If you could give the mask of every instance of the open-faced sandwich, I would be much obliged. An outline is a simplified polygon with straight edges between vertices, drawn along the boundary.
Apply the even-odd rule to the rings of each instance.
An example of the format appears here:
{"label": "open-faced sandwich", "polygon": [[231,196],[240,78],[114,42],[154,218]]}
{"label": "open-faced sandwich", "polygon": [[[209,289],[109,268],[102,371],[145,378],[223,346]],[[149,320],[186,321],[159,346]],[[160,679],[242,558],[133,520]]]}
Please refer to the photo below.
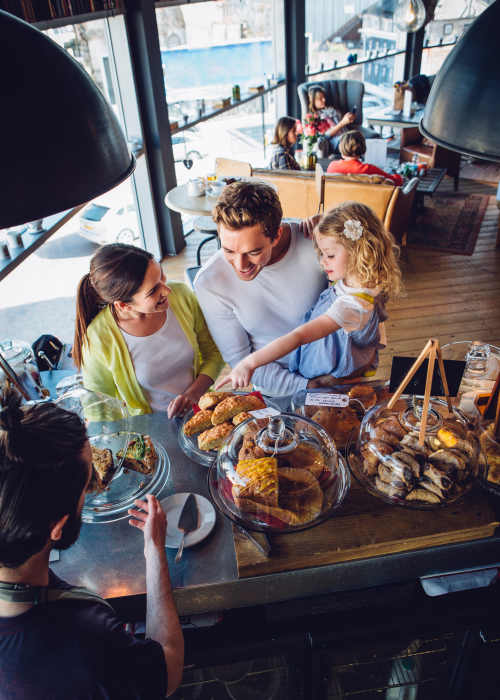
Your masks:
{"label": "open-faced sandwich", "polygon": [[110,481],[115,471],[113,456],[110,449],[102,448],[91,446],[92,460],[92,476],[87,491],[91,493],[99,493],[104,490]]}
{"label": "open-faced sandwich", "polygon": [[136,435],[128,444],[124,454],[123,450],[118,451],[117,455],[120,459],[124,455],[123,468],[130,469],[148,475],[153,473],[157,463],[158,457],[152,441],[150,435]]}

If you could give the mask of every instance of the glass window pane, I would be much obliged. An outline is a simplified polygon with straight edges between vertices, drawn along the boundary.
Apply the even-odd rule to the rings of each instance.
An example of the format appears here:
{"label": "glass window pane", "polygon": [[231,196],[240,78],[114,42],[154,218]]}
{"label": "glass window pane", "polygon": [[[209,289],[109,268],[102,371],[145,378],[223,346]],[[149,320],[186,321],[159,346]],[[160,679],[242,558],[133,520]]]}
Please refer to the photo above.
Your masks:
{"label": "glass window pane", "polygon": [[[348,79],[359,80],[365,83],[364,117],[373,108],[379,109],[392,103],[393,82],[402,79],[404,67],[404,55],[385,57],[385,53],[404,49],[406,41],[406,33],[399,31],[393,22],[393,14],[395,3],[384,0],[346,0],[335,2],[327,0],[306,0],[307,73],[308,80],[319,79]],[[356,61],[348,67],[332,71],[332,68],[348,63],[349,56]],[[378,60],[360,64],[356,62],[379,56]]]}
{"label": "glass window pane", "polygon": [[426,75],[432,75],[436,74],[455,44],[478,15],[482,13],[494,0],[440,0],[436,7],[433,20],[426,25],[425,30],[424,46],[429,48],[424,49],[422,59],[421,72]]}

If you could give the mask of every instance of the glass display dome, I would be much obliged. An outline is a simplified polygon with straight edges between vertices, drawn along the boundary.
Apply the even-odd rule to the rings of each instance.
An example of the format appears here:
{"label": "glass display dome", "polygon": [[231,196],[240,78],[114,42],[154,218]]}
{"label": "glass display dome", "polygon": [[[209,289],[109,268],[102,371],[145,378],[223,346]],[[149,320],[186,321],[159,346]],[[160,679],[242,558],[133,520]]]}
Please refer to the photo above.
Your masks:
{"label": "glass display dome", "polygon": [[133,506],[135,499],[142,498],[148,493],[158,494],[168,480],[170,463],[164,448],[149,436],[130,431],[130,418],[126,405],[123,401],[98,392],[89,391],[81,385],[75,385],[72,389],[58,398],[55,403],[64,409],[77,413],[85,423],[92,451],[93,473],[83,507],[82,518],[84,522],[109,522],[127,517],[127,509]]}
{"label": "glass display dome", "polygon": [[480,466],[480,447],[476,425],[455,407],[450,414],[446,401],[430,398],[426,430],[422,443],[419,438],[422,415],[422,400],[411,396],[402,396],[390,410],[386,401],[370,409],[363,419],[357,441],[348,447],[349,466],[360,482],[374,495],[389,503],[413,508],[430,509],[449,504],[461,497],[470,489],[479,472]]}
{"label": "glass display dome", "polygon": [[292,414],[284,413],[261,419],[249,418],[235,428],[222,447],[209,473],[209,488],[215,504],[224,515],[249,529],[279,533],[299,531],[323,522],[343,502],[350,485],[350,476],[343,457],[339,454],[332,439],[321,426],[308,418]]}
{"label": "glass display dome", "polygon": [[482,450],[482,456],[484,460],[484,469],[482,472],[482,484],[487,490],[496,495],[500,495],[500,440],[495,436],[493,431],[494,427],[494,422],[486,422],[480,434],[480,442]]}
{"label": "glass display dome", "polygon": [[477,340],[458,340],[442,346],[443,359],[465,361],[466,365],[459,389],[459,395],[468,392],[487,392],[491,390],[500,370],[500,347]]}

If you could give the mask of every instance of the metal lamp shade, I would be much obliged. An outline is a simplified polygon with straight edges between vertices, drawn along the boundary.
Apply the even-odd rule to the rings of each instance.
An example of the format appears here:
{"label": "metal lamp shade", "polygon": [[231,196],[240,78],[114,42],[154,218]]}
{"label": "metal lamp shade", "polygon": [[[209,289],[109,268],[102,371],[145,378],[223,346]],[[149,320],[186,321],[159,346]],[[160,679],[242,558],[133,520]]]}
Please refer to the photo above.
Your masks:
{"label": "metal lamp shade", "polygon": [[446,148],[475,157],[500,162],[500,130],[498,126],[498,117],[500,110],[500,57],[498,31],[500,24],[500,0],[497,0],[478,17],[448,56],[433,83],[420,125],[421,133]]}
{"label": "metal lamp shade", "polygon": [[0,202],[0,229],[42,218],[85,202],[110,189],[129,176],[135,166],[135,160],[129,151],[123,132],[112,110],[99,90],[81,66],[54,42],[29,24],[0,10],[0,64],[2,68],[0,123],[2,140]]}

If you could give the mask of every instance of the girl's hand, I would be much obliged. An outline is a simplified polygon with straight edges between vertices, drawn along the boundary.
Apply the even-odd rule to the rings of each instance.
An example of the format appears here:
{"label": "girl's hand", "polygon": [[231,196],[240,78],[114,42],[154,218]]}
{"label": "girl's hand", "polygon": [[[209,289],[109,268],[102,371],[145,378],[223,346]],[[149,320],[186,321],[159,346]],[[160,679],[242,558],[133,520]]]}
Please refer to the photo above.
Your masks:
{"label": "girl's hand", "polygon": [[146,494],[146,500],[134,500],[136,509],[129,509],[128,513],[132,516],[129,522],[130,525],[142,531],[144,536],[144,554],[152,546],[157,549],[163,549],[165,545],[167,522],[166,516],[161,505],[156,497],[150,494]]}
{"label": "girl's hand", "polygon": [[231,382],[233,389],[244,388],[249,384],[254,371],[247,359],[245,359],[238,363],[230,373],[217,382],[215,386],[215,390],[219,389],[223,386]]}
{"label": "girl's hand", "polygon": [[313,232],[315,227],[322,217],[319,215],[314,215],[300,222],[299,229],[304,237],[311,239],[313,236]]}
{"label": "girl's hand", "polygon": [[344,126],[351,124],[355,119],[355,115],[351,112],[347,112],[343,117],[341,121]]}

